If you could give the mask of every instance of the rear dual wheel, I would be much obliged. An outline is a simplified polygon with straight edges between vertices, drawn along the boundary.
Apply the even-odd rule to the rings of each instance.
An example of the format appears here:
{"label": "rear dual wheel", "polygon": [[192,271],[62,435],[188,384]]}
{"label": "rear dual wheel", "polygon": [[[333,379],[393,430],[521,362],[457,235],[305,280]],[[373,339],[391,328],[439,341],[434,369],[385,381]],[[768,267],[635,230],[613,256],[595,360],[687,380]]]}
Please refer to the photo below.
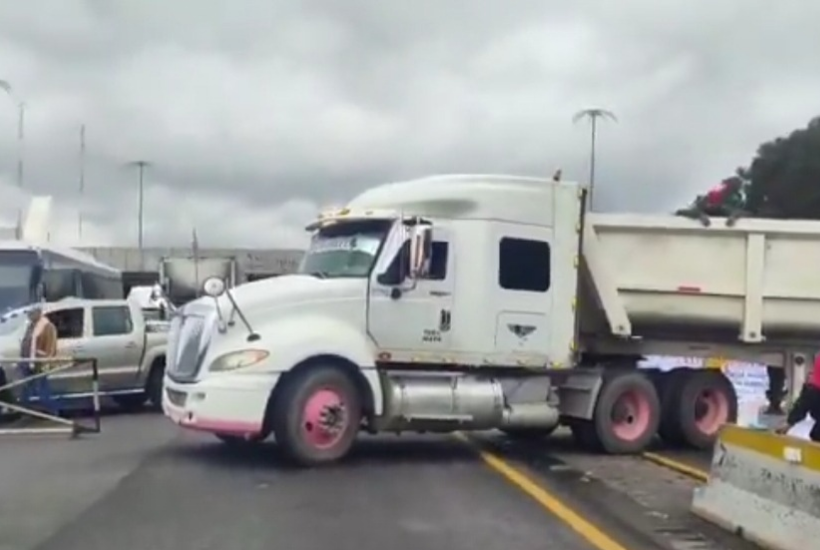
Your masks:
{"label": "rear dual wheel", "polygon": [[665,443],[676,446],[687,446],[699,449],[710,449],[717,438],[720,429],[724,424],[736,422],[738,409],[736,392],[728,378],[719,370],[705,370],[680,369],[670,373],[660,382],[663,410],[659,431],[659,435]]}
{"label": "rear dual wheel", "polygon": [[575,439],[580,445],[588,450],[610,454],[632,454],[641,452],[649,445],[657,430],[661,416],[660,400],[654,385],[643,373],[635,370],[605,372],[603,383],[599,393],[592,420],[572,419],[569,424]]}

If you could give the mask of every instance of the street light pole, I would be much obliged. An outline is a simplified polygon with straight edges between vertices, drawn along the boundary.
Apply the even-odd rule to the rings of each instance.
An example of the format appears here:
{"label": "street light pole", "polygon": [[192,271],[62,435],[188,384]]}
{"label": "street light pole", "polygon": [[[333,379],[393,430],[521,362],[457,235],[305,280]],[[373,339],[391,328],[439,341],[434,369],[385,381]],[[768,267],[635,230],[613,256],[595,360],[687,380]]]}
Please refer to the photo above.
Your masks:
{"label": "street light pole", "polygon": [[[24,151],[25,129],[25,120],[26,104],[14,92],[12,86],[8,80],[0,80],[0,90],[4,91],[16,104],[18,112],[17,123],[17,159],[16,180],[18,187],[22,190],[24,183]],[[22,225],[22,210],[18,210],[18,228]]]}
{"label": "street light pole", "polygon": [[593,209],[595,184],[596,155],[598,119],[607,119],[617,123],[617,117],[610,111],[600,108],[587,108],[576,113],[572,119],[576,123],[581,120],[586,119],[590,120],[590,128],[591,132],[590,139],[589,181],[589,198],[588,203],[590,211]]}
{"label": "street light pole", "polygon": [[145,169],[152,166],[151,162],[144,160],[137,160],[127,163],[127,166],[132,167],[136,167],[138,171],[138,248],[142,251],[144,247],[144,177]]}

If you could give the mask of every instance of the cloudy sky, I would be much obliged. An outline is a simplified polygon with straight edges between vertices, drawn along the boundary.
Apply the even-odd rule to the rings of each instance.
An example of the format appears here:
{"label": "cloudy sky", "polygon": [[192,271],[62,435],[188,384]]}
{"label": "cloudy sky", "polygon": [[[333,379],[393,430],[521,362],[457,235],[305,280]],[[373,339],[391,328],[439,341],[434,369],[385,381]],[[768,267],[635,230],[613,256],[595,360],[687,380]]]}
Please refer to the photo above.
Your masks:
{"label": "cloudy sky", "polygon": [[[545,175],[562,166],[566,179],[584,179],[587,170],[588,127],[571,123],[574,112],[591,105],[612,110],[620,119],[601,128],[596,202],[605,210],[659,211],[672,208],[750,159],[758,143],[795,128],[820,112],[819,3],[802,0],[660,0],[514,0],[311,0],[0,0],[0,78],[12,83],[15,98],[0,97],[0,222],[12,223],[28,192],[55,196],[54,240],[76,245],[78,211],[84,211],[83,245],[135,245],[137,238],[137,174],[123,163],[141,158],[155,163],[146,175],[146,245],[187,244],[196,225],[202,246],[299,246],[305,237],[301,228],[321,205],[336,204],[379,182],[445,172]],[[16,189],[16,103],[27,103],[24,193]],[[79,127],[87,126],[86,191],[79,195]]]}

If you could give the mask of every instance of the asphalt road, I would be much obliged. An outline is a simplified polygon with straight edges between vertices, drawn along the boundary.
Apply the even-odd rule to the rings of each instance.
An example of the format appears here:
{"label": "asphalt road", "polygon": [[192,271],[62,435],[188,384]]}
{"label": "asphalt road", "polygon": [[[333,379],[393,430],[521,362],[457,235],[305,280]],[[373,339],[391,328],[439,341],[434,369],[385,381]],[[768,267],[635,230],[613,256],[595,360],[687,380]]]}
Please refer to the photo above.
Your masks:
{"label": "asphalt road", "polygon": [[592,546],[523,492],[485,465],[475,451],[450,437],[363,438],[352,460],[333,468],[307,471],[288,469],[278,462],[275,445],[234,453],[205,436],[181,432],[157,415],[106,418],[103,434],[79,440],[3,438],[0,442],[0,550],[187,550],[264,549],[304,550],[329,547],[339,550],[416,550],[420,548],[533,550],[553,547],[565,550],[592,550]]}

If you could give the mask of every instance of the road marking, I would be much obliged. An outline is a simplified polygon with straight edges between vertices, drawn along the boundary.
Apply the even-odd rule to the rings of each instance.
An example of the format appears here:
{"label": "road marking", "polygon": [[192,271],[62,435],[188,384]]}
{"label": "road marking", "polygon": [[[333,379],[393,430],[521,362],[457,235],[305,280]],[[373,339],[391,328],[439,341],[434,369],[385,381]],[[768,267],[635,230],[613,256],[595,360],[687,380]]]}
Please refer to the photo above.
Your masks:
{"label": "road marking", "polygon": [[700,469],[661,455],[656,453],[648,452],[642,454],[642,457],[649,461],[696,480],[706,483],[709,479],[708,473]]}
{"label": "road marking", "polygon": [[624,546],[593,524],[585,519],[571,508],[522,471],[493,453],[482,449],[460,433],[457,438],[466,443],[476,450],[484,462],[488,466],[537,502],[544,508],[564,523],[599,550],[627,550]]}

